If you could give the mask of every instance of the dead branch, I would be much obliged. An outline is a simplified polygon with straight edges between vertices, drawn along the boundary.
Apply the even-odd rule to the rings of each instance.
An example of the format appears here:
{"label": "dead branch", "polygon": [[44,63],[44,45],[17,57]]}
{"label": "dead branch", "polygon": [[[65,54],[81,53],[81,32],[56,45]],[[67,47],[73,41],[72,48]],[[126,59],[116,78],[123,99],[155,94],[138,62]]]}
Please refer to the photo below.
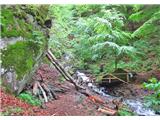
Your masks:
{"label": "dead branch", "polygon": [[39,82],[38,84],[38,88],[39,87],[43,95],[45,102],[48,102],[48,100],[45,92],[41,86]]}

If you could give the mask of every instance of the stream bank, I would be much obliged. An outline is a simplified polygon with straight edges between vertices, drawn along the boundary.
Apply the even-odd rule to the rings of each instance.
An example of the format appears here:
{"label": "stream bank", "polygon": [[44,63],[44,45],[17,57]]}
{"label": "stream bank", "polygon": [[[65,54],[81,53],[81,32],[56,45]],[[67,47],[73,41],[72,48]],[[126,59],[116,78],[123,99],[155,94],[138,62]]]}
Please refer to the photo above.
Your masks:
{"label": "stream bank", "polygon": [[[122,102],[123,104],[128,106],[133,112],[135,115],[144,116],[153,116],[158,115],[153,109],[149,108],[148,109],[145,105],[144,97],[148,95],[153,93],[153,91],[148,91],[143,89],[141,84],[135,83],[136,82],[132,82],[128,84],[120,84],[117,86],[111,88],[103,87],[97,85],[93,83],[88,83],[88,87],[98,94],[107,98],[111,99],[118,98],[122,98]],[[84,73],[77,72],[79,73],[78,77],[81,74],[82,79],[87,79],[87,75],[86,77]],[[88,80],[89,82],[89,78],[88,76]]]}
{"label": "stream bank", "polygon": [[[84,70],[75,70],[75,72],[74,74],[76,82],[82,86],[86,87],[93,91],[99,95],[104,97],[105,98],[110,99],[110,101],[111,101],[116,98],[122,98],[122,102],[123,104],[128,106],[133,112],[135,115],[146,116],[150,116],[159,115],[155,113],[155,111],[150,108],[148,108],[145,106],[144,97],[148,95],[153,93],[153,91],[148,91],[143,89],[142,84],[142,78],[145,78],[145,75],[138,74],[135,80],[132,81],[128,84],[122,83],[124,84],[119,84],[118,86],[108,87],[102,87],[95,83],[96,80],[95,79],[93,75]],[[73,65],[69,64],[72,58],[68,55],[65,55],[62,61],[65,61],[65,63],[64,63],[66,67],[72,68],[72,66]],[[149,77],[148,74],[146,74],[146,77]],[[156,75],[157,77],[157,74]]]}

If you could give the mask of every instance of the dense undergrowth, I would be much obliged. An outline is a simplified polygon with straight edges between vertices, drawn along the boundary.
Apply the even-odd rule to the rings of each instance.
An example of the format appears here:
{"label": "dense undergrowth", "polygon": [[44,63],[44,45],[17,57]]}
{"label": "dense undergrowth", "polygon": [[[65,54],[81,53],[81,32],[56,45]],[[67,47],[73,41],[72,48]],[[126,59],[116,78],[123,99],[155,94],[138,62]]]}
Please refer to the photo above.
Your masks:
{"label": "dense undergrowth", "polygon": [[143,85],[145,89],[150,90],[154,91],[152,92],[154,93],[145,97],[146,105],[146,107],[150,107],[154,109],[157,113],[160,113],[160,80],[159,82],[156,78],[152,78],[148,80],[148,83],[144,83]]}
{"label": "dense undergrowth", "polygon": [[41,101],[30,93],[24,92],[22,93],[17,97],[19,98],[30,104],[34,106],[40,106],[41,105]]}
{"label": "dense undergrowth", "polygon": [[160,59],[159,48],[160,43],[159,40],[159,29],[160,9],[158,5],[77,5],[79,6],[72,5],[56,6],[52,5],[54,6],[50,6],[50,14],[55,17],[55,23],[53,26],[51,31],[53,34],[51,35],[50,46],[54,48],[54,51],[58,58],[67,52],[74,55],[76,60],[75,65],[83,69],[90,69],[94,73],[98,73],[99,66],[104,63],[104,72],[112,72],[114,69],[116,67],[128,69],[134,71],[147,71],[160,68],[159,63]]}

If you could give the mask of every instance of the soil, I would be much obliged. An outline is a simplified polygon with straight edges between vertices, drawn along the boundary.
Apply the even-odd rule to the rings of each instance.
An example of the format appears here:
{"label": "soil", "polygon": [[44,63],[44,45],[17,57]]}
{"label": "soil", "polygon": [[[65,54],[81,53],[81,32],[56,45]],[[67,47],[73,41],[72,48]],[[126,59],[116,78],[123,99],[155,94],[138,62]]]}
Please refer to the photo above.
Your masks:
{"label": "soil", "polygon": [[[58,98],[59,99],[51,101],[45,104],[46,107],[44,108],[32,106],[26,103],[13,95],[9,94],[1,87],[0,92],[1,90],[1,107],[0,112],[1,110],[1,115],[4,115],[4,113],[7,113],[7,115],[34,115],[57,116],[90,116],[88,115],[96,116],[100,115],[98,116],[106,115],[98,111],[98,109],[99,105],[92,101],[82,94],[81,94],[75,90],[74,86],[70,83],[66,82],[67,81],[63,82],[59,81],[60,75],[53,67],[54,66],[48,66],[47,64],[43,64],[38,70],[37,73],[42,73],[43,77],[43,81],[51,85],[56,86],[56,88],[63,89],[67,92],[63,93],[56,93],[56,94]],[[143,82],[143,81],[140,76],[138,80],[134,81],[130,84],[126,85],[127,84],[123,84],[110,90],[108,89],[109,94],[117,96],[127,98],[138,97],[136,96],[142,97],[150,92],[148,91],[143,90],[141,85],[139,84]],[[21,111],[14,112],[16,111],[15,109],[17,108],[21,108]],[[159,76],[159,72],[156,72],[156,75]],[[36,75],[34,77],[38,78],[40,76]],[[142,77],[146,77],[145,75]],[[10,110],[13,109],[12,111]]]}
{"label": "soil", "polygon": [[[37,107],[35,107],[26,103],[13,95],[10,94],[5,91],[4,88],[1,87],[1,106],[2,104],[0,111],[1,111],[1,115],[32,115],[37,116],[41,115],[50,116],[71,116],[69,115],[76,116],[84,116],[93,115],[91,116],[98,115],[106,115],[96,110],[98,109],[96,104],[88,99],[87,97],[82,94],[81,94],[75,90],[74,86],[70,83],[66,82],[63,82],[63,83],[58,80],[59,74],[53,67],[49,67],[49,66],[45,64],[41,66],[37,72],[41,72],[43,74],[43,78],[44,82],[48,83],[51,85],[56,86],[56,88],[62,88],[67,92],[63,93],[56,93],[56,94],[58,98],[59,99],[51,101],[45,104],[45,108]],[[16,109],[19,108],[21,109],[20,113],[19,111],[14,112],[16,111],[13,109]],[[11,108],[14,110],[13,111],[9,110]],[[38,77],[37,75],[33,76],[38,78]]]}

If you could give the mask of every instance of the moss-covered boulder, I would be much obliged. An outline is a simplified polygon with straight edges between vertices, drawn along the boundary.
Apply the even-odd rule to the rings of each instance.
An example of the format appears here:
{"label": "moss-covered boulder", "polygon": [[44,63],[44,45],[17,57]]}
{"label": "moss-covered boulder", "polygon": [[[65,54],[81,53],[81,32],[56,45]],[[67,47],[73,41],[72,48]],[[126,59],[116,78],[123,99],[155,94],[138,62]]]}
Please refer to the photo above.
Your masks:
{"label": "moss-covered boulder", "polygon": [[[7,89],[15,93],[18,89],[19,83],[23,83],[24,77],[29,75],[37,61],[38,56],[40,56],[44,50],[47,43],[47,39],[46,35],[47,33],[47,29],[44,24],[47,19],[48,10],[48,6],[46,5],[3,5],[5,6],[1,6],[1,40],[4,44],[4,48],[2,45],[2,53],[1,57],[2,63],[2,68],[4,68],[3,81],[3,85],[8,86],[8,84],[13,84],[12,80],[13,81],[17,81],[16,86],[17,87],[13,87],[13,85],[11,85],[12,87]],[[11,71],[15,71],[12,73],[16,74],[14,78],[15,80],[10,79],[11,83],[6,82],[8,77],[6,73]],[[24,38],[21,40],[16,40],[20,38],[19,37]],[[12,78],[12,75],[9,76]]]}

